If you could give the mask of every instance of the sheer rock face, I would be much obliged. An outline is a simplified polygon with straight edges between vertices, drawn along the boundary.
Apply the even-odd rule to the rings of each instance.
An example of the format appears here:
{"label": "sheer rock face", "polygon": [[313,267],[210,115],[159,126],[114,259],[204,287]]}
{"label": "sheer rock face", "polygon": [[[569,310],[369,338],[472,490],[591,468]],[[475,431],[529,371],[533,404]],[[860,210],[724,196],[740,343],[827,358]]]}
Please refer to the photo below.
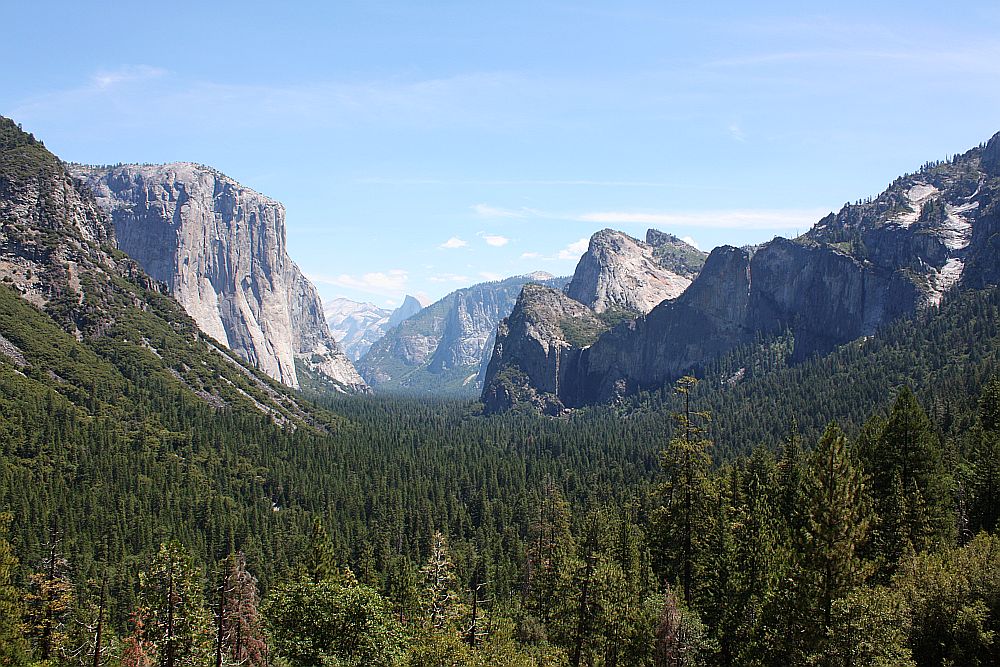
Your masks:
{"label": "sheer rock face", "polygon": [[390,329],[397,326],[404,321],[417,314],[423,309],[424,305],[415,297],[411,295],[406,295],[403,303],[389,314],[387,326]]}
{"label": "sheer rock face", "polygon": [[[712,252],[700,273],[680,296],[662,302],[646,314],[611,328],[593,342],[562,351],[560,382],[552,400],[567,407],[610,401],[622,395],[661,387],[759,336],[768,337],[790,332],[794,341],[793,361],[829,352],[836,346],[873,333],[893,320],[939,302],[948,290],[960,288],[977,288],[1000,283],[1000,133],[984,147],[973,149],[949,162],[927,165],[916,173],[898,179],[878,197],[845,207],[819,221],[809,232],[794,240],[778,238],[753,250],[721,246]],[[550,370],[537,363],[520,361],[519,354],[530,355],[531,346],[515,339],[528,334],[508,324],[503,349],[495,351],[490,374],[507,382],[503,387],[484,386],[483,399],[489,409],[501,409],[551,389]],[[645,263],[628,269],[645,271]],[[498,400],[500,393],[512,399]]]}
{"label": "sheer rock face", "polygon": [[164,283],[202,329],[270,376],[291,387],[298,387],[296,359],[348,390],[365,390],[365,384],[330,334],[316,290],[287,255],[283,206],[210,168],[189,163],[161,165],[129,165],[107,168],[70,165],[70,172],[89,186],[99,203],[111,216],[120,249],[138,261],[152,277]]}
{"label": "sheer rock face", "polygon": [[673,237],[651,229],[648,237],[653,243],[643,242],[615,230],[605,229],[592,236],[586,253],[581,257],[567,291],[569,297],[592,308],[595,312],[600,313],[613,309],[630,311],[642,314],[647,313],[664,300],[676,298],[688,287],[697,271],[684,266],[678,270],[657,256],[657,247],[674,242],[684,244]]}

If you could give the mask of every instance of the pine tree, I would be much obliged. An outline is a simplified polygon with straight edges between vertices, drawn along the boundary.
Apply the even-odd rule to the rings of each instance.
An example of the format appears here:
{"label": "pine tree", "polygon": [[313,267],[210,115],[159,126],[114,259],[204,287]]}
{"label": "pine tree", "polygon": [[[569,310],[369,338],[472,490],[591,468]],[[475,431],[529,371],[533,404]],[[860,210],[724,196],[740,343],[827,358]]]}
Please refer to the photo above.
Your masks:
{"label": "pine tree", "polygon": [[[917,502],[925,506],[931,541],[947,544],[954,542],[955,520],[953,509],[951,477],[945,464],[944,450],[929,418],[910,389],[904,386],[896,399],[884,428],[875,440],[868,458],[867,465],[879,505],[879,514],[885,519],[888,510],[882,506],[893,492],[894,478],[898,476],[904,493],[919,492],[921,499]],[[906,532],[913,535],[923,532],[923,526],[908,526]]]}
{"label": "pine tree", "polygon": [[108,582],[108,569],[104,567],[100,578],[96,580],[88,580],[77,596],[67,647],[63,653],[70,663],[82,667],[103,667],[116,658],[114,648],[118,643],[109,615]]}
{"label": "pine tree", "polygon": [[658,667],[693,667],[705,664],[705,656],[707,645],[704,628],[699,618],[679,601],[671,588],[667,586],[662,609],[655,633],[654,664]]}
{"label": "pine tree", "polygon": [[973,442],[972,450],[969,457],[972,470],[971,485],[972,498],[971,507],[971,527],[973,531],[980,530],[995,531],[1000,529],[1000,379],[992,379],[983,389],[980,397],[977,426],[972,436]]}
{"label": "pine tree", "polygon": [[418,583],[415,568],[408,559],[402,556],[396,556],[390,560],[388,571],[385,578],[385,584],[383,593],[393,606],[400,624],[405,624],[418,614],[419,604]]}
{"label": "pine tree", "polygon": [[336,579],[341,575],[338,566],[338,561],[335,550],[327,532],[319,519],[314,519],[304,566],[307,575],[314,584],[327,579]]}
{"label": "pine tree", "polygon": [[[522,596],[527,608],[538,614],[541,621],[547,624],[556,617],[564,616],[568,608],[572,576],[577,567],[576,544],[571,532],[569,506],[551,478],[547,478],[534,511],[536,516],[530,525],[523,578]],[[567,635],[569,628],[563,628]]]}
{"label": "pine tree", "polygon": [[664,545],[668,561],[677,569],[682,585],[685,604],[690,606],[693,598],[695,553],[697,534],[704,526],[706,511],[703,501],[708,471],[711,461],[707,451],[712,442],[704,437],[705,431],[704,423],[710,419],[708,412],[692,410],[691,394],[698,381],[689,375],[677,381],[675,391],[683,400],[683,411],[674,415],[677,426],[676,434],[661,455],[661,467],[666,476],[665,491],[665,503],[660,516],[664,529]]}
{"label": "pine tree", "polygon": [[70,612],[74,604],[74,591],[69,576],[69,563],[59,550],[59,541],[54,530],[50,534],[48,549],[39,570],[28,577],[31,589],[26,599],[28,604],[29,634],[37,646],[40,658],[44,661],[49,660],[64,647],[68,638],[66,624]]}
{"label": "pine tree", "polygon": [[814,451],[805,489],[807,515],[802,540],[802,576],[808,602],[822,622],[823,631],[831,625],[833,602],[864,582],[869,569],[861,559],[860,550],[868,536],[870,517],[870,503],[865,486],[864,476],[852,453],[846,437],[835,424],[829,424]]}
{"label": "pine tree", "polygon": [[153,656],[164,667],[188,667],[203,666],[211,660],[211,622],[202,590],[201,575],[192,558],[178,541],[163,544],[147,572],[140,574],[141,606],[143,617],[137,627],[141,626],[141,638],[149,643],[149,649],[143,651]]}

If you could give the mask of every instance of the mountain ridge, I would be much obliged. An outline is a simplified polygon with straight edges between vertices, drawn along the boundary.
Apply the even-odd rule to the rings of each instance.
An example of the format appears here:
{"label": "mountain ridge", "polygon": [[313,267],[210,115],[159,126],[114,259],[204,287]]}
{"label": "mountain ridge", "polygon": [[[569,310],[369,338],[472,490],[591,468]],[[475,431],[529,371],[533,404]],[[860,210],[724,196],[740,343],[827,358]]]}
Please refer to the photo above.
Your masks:
{"label": "mountain ridge", "polygon": [[[658,305],[647,314],[623,322],[600,334],[592,343],[560,349],[558,392],[548,392],[551,368],[510,353],[524,347],[520,342],[498,338],[482,398],[489,411],[503,411],[517,404],[497,397],[515,397],[543,390],[546,405],[564,408],[613,401],[622,396],[659,387],[756,337],[791,332],[795,338],[794,361],[825,353],[846,342],[870,334],[902,316],[939,303],[949,289],[997,284],[1000,239],[1000,180],[996,162],[1000,147],[1000,132],[985,145],[895,180],[881,195],[867,202],[846,206],[819,221],[810,231],[796,239],[777,238],[750,250],[723,246],[711,252],[701,272],[681,295]],[[491,381],[509,384],[516,377],[523,386],[490,388]]]}

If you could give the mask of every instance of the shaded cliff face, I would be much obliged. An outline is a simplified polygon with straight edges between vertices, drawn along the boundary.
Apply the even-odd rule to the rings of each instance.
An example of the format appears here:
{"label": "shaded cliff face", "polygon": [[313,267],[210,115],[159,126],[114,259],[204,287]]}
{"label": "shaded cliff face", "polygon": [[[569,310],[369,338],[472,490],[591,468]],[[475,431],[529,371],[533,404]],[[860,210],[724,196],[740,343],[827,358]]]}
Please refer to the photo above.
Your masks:
{"label": "shaded cliff face", "polygon": [[[590,343],[563,352],[563,375],[554,399],[568,407],[612,400],[618,396],[661,386],[760,336],[777,336],[789,332],[794,342],[793,360],[830,351],[836,346],[873,333],[884,324],[938,302],[949,289],[996,284],[1000,278],[1000,133],[983,148],[974,149],[948,163],[933,164],[898,180],[877,198],[841,209],[820,221],[811,231],[796,240],[776,239],[753,252],[730,247],[714,249],[697,278],[680,297],[660,303],[645,316],[619,324]],[[502,388],[506,395],[531,397],[531,390],[549,386],[540,366],[519,362],[517,332],[509,327],[505,355],[495,355],[492,376],[519,380],[520,388]],[[495,398],[500,391],[486,384],[482,398],[491,409],[510,407]],[[517,371],[503,375],[507,366]]]}
{"label": "shaded cliff face", "polygon": [[511,314],[499,323],[492,355],[485,376],[482,399],[488,411],[501,411],[522,403],[527,403],[547,414],[555,414],[563,409],[562,386],[568,367],[575,359],[569,354],[578,349],[582,342],[595,338],[608,327],[592,309],[570,298],[559,290],[536,284],[527,284],[523,288]]}
{"label": "shaded cliff face", "polygon": [[477,395],[489,360],[498,323],[512,311],[522,286],[530,282],[542,282],[562,288],[566,281],[546,274],[531,274],[494,282],[479,284],[453,292],[402,322],[373,344],[358,366],[365,379],[377,390],[427,394]]}
{"label": "shaded cliff face", "polygon": [[643,242],[615,230],[605,229],[592,236],[586,253],[581,257],[567,290],[569,297],[592,308],[599,313],[615,309],[644,314],[664,300],[676,298],[687,288],[698,271],[703,254],[672,236],[650,229],[646,237],[651,242]]}
{"label": "shaded cliff face", "polygon": [[286,253],[283,205],[249,189],[211,168],[189,163],[176,164],[104,168],[70,165],[71,173],[85,182],[99,203],[111,216],[120,249],[136,259],[152,277],[164,283],[205,332],[220,341],[259,369],[288,386],[298,387],[296,360],[348,390],[364,390],[365,384],[329,333],[317,292]]}

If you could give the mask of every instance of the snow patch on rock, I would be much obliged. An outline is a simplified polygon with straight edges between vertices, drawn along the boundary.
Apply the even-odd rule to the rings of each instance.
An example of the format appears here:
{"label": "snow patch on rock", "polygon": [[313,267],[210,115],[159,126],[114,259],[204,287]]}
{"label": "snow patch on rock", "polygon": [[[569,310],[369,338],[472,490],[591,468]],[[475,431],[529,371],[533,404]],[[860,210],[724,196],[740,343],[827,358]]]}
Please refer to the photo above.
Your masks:
{"label": "snow patch on rock", "polygon": [[958,258],[951,258],[938,270],[936,274],[931,276],[932,288],[928,295],[928,302],[934,305],[939,305],[944,294],[960,280],[964,267],[964,261]]}

